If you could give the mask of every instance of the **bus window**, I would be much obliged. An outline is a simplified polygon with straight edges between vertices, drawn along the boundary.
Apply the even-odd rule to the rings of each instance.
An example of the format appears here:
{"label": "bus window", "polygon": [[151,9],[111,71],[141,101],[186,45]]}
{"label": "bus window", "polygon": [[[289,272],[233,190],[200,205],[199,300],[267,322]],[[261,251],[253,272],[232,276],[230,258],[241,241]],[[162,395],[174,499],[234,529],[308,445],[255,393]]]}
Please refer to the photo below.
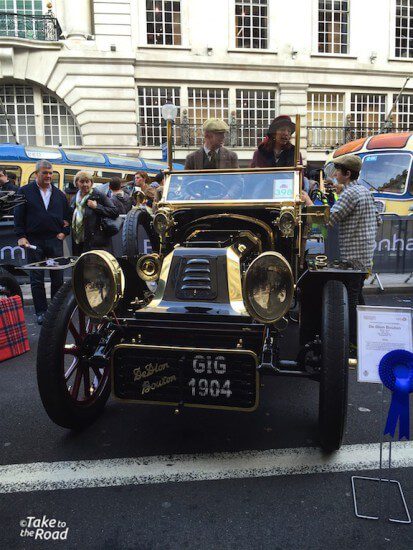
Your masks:
{"label": "bus window", "polygon": [[22,169],[18,166],[12,166],[8,165],[2,167],[0,163],[0,169],[4,169],[5,170],[10,181],[12,183],[18,187],[20,187],[21,183]]}
{"label": "bus window", "polygon": [[70,194],[75,192],[77,190],[76,186],[74,182],[74,177],[79,170],[77,169],[69,169],[65,168],[64,172],[63,183],[63,188],[65,192]]}
{"label": "bus window", "polygon": [[110,172],[102,171],[101,175],[102,175],[103,178],[108,178],[110,179],[114,177],[118,177],[118,178],[122,179],[122,173],[118,172],[120,173]]}
{"label": "bus window", "polygon": [[371,190],[382,193],[404,194],[406,191],[406,183],[411,163],[411,155],[408,153],[381,153],[379,154],[369,154],[364,157],[359,179],[360,182]]}
{"label": "bus window", "polygon": [[[52,184],[56,187],[59,188],[60,175],[59,172],[54,171],[53,174],[52,180]],[[35,181],[36,177],[36,172],[32,172],[32,174],[30,175],[28,183]]]}
{"label": "bus window", "polygon": [[37,147],[29,146],[25,147],[25,151],[28,158],[40,160],[62,160],[62,155],[59,149],[55,149],[50,147]]}
{"label": "bus window", "polygon": [[95,152],[79,151],[65,151],[67,157],[69,161],[72,161],[81,163],[100,164],[105,164],[105,157],[100,153]]}

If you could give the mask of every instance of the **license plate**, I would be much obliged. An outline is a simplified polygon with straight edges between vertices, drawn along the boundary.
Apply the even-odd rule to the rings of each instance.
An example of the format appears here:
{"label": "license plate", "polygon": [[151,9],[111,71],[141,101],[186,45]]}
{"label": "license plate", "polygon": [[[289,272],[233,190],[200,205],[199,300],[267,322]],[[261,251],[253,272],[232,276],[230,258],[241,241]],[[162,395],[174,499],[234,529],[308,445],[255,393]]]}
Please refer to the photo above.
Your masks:
{"label": "license plate", "polygon": [[115,347],[112,358],[112,386],[115,397],[127,401],[214,408],[225,408],[243,410],[253,410],[257,407],[258,391],[257,358],[254,352],[242,350],[203,349],[162,347],[122,344]]}

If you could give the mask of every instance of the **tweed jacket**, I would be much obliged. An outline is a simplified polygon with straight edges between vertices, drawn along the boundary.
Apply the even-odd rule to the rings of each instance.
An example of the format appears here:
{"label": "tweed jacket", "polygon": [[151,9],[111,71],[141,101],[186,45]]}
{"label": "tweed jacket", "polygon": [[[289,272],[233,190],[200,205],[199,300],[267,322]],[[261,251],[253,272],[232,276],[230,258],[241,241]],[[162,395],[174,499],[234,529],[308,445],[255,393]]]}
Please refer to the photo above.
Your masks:
{"label": "tweed jacket", "polygon": [[[224,147],[220,147],[219,152],[217,156],[217,169],[224,169],[237,168],[239,167],[237,154]],[[194,152],[189,154],[186,158],[185,165],[185,169],[190,170],[202,170],[204,167],[204,148],[202,147]]]}

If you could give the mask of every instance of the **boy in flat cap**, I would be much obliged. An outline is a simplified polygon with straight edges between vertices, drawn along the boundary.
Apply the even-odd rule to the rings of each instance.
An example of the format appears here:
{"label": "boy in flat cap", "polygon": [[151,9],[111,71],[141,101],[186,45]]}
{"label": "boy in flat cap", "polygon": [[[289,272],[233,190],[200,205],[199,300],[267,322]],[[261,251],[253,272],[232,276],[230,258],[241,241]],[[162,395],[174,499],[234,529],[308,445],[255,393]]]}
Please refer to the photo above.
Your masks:
{"label": "boy in flat cap", "polygon": [[185,163],[185,169],[190,170],[215,169],[225,169],[238,168],[238,158],[236,154],[223,146],[225,135],[229,130],[229,126],[222,119],[210,118],[203,124],[204,138],[204,145],[196,151],[187,155]]}
{"label": "boy in flat cap", "polygon": [[[372,268],[377,229],[381,222],[372,194],[367,188],[357,181],[363,163],[358,155],[349,155],[342,156],[334,165],[335,169],[336,187],[340,194],[336,203],[330,209],[330,225],[338,224],[340,255],[342,260],[357,260],[367,272]],[[357,303],[363,303],[362,291],[364,283],[364,274],[353,276],[347,285],[349,309],[350,335],[350,342],[354,348],[357,344],[357,313],[356,309]],[[306,193],[302,191],[302,199],[306,204],[311,205],[311,200]]]}

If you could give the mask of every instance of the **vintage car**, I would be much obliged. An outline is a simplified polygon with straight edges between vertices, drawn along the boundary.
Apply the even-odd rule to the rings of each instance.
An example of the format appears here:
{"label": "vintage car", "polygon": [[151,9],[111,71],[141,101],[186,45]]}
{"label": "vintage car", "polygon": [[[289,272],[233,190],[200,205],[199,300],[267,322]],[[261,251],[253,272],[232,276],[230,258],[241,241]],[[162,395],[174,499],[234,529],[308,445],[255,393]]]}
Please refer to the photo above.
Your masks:
{"label": "vintage car", "polygon": [[[258,407],[261,377],[269,375],[303,377],[319,382],[319,436],[321,447],[327,451],[338,449],[342,441],[347,409],[348,357],[348,312],[346,282],[360,270],[354,264],[328,261],[327,257],[306,255],[306,236],[312,221],[328,220],[329,207],[305,207],[300,199],[302,167],[288,169],[253,169],[171,172],[167,174],[161,203],[153,220],[145,210],[136,208],[129,212],[123,230],[125,255],[116,258],[104,250],[83,253],[73,266],[72,282],[64,285],[52,302],[41,330],[37,363],[38,383],[43,404],[50,418],[60,426],[76,430],[87,426],[101,413],[110,394],[119,401],[170,406],[176,413],[187,407],[252,412]],[[287,357],[280,344],[281,334],[291,330],[297,335]],[[139,252],[140,233],[148,234],[153,252],[144,254]]]}

